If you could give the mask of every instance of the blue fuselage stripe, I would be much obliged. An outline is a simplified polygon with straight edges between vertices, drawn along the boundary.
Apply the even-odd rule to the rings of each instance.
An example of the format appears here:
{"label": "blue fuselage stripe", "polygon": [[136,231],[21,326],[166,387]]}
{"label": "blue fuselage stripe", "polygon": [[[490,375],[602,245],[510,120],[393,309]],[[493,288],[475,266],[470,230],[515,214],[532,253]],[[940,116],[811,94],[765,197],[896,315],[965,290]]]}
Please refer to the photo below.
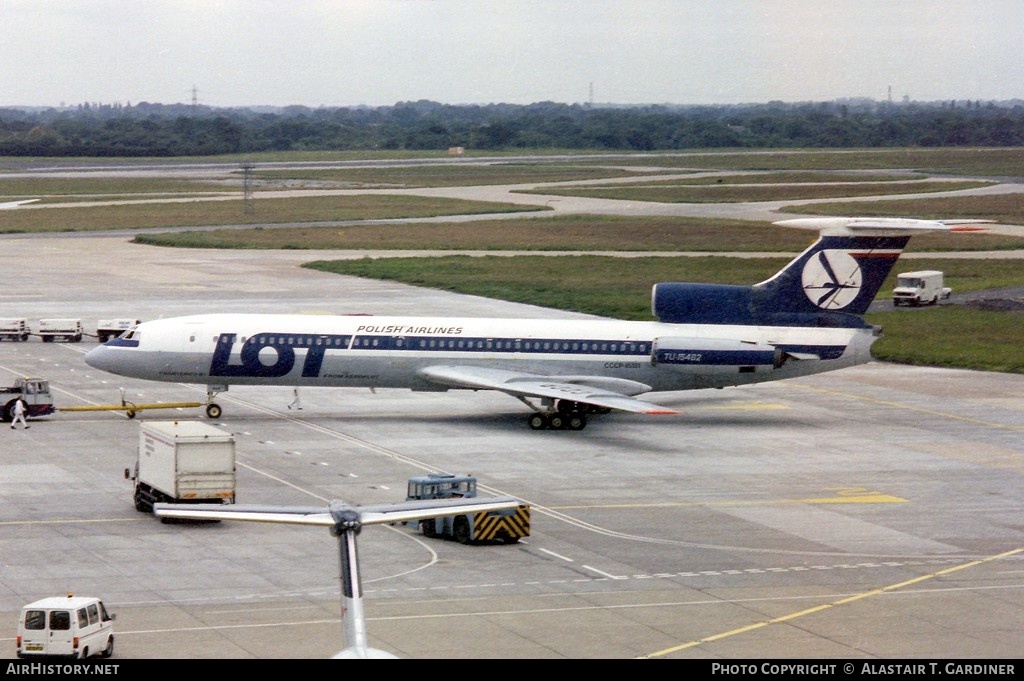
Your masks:
{"label": "blue fuselage stripe", "polygon": [[[231,358],[232,349],[237,345],[238,334],[219,334],[208,373],[212,377],[251,376],[280,377],[290,372],[298,359],[295,350],[307,349],[302,361],[302,377],[319,377],[327,350],[351,352],[355,356],[363,352],[430,353],[504,354],[602,356],[651,359],[652,341],[570,338],[541,338],[533,339],[431,335],[427,336],[375,334],[371,335],[321,335],[262,332],[248,337],[242,344],[239,363]],[[715,366],[741,366],[770,365],[776,362],[774,351],[756,350],[725,350],[713,348],[700,349],[699,341],[692,350],[666,350],[657,352],[656,362],[668,364]],[[846,349],[841,346],[799,346],[790,350],[818,355],[823,359],[839,358]],[[276,361],[269,363],[259,355],[266,348],[272,348],[277,354]]]}

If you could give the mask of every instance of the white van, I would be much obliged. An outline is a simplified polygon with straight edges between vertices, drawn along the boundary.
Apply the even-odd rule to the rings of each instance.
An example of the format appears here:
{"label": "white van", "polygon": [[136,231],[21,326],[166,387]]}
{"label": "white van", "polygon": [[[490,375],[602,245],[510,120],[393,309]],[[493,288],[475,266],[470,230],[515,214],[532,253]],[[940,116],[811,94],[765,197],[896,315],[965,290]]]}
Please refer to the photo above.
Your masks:
{"label": "white van", "polygon": [[105,658],[113,655],[114,637],[112,621],[115,617],[109,614],[101,600],[94,597],[77,597],[70,594],[65,597],[54,597],[42,599],[24,606],[20,615],[16,645],[18,658],[36,655],[43,656],[69,656],[75,658],[86,658],[97,654]]}

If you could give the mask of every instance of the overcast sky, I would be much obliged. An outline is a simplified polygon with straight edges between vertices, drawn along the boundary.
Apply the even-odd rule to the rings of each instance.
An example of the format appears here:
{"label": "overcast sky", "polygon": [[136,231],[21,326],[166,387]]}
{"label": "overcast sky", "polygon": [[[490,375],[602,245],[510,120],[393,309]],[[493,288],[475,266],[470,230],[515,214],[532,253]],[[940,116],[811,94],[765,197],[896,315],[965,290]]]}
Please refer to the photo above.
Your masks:
{"label": "overcast sky", "polygon": [[773,101],[820,101],[858,97],[898,100],[1003,100],[1024,97],[1024,0],[0,0],[0,106],[193,101],[212,106],[281,105],[332,106],[381,105],[423,99],[453,104],[559,102],[719,104]]}

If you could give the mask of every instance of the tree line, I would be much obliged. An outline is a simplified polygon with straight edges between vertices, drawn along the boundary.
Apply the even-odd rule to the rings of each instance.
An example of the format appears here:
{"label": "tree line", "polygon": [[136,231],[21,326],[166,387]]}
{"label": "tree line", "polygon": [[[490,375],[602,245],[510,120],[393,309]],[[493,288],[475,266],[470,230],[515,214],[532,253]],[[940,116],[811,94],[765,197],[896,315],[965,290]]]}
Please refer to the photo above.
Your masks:
{"label": "tree line", "polygon": [[863,101],[790,104],[778,102],[753,105],[707,106],[601,106],[545,102],[528,105],[448,105],[430,101],[404,102],[384,107],[346,107],[222,108],[144,103],[123,105],[86,104],[62,109],[0,108],[0,155],[59,157],[172,157],[281,151],[364,150],[442,150],[458,146],[468,150],[573,149],[644,151],[721,148],[991,147],[1024,146],[1024,102],[1007,102],[954,101],[922,104]]}

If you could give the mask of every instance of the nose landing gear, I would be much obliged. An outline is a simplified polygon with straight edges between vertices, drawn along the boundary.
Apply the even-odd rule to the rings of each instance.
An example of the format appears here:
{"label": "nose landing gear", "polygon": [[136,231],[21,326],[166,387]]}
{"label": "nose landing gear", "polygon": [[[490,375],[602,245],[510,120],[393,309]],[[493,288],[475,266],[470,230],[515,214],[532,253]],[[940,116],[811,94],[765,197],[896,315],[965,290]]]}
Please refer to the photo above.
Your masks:
{"label": "nose landing gear", "polygon": [[228,385],[208,385],[207,388],[206,414],[209,419],[217,419],[221,417],[222,413],[222,407],[213,401],[219,393],[228,390]]}

